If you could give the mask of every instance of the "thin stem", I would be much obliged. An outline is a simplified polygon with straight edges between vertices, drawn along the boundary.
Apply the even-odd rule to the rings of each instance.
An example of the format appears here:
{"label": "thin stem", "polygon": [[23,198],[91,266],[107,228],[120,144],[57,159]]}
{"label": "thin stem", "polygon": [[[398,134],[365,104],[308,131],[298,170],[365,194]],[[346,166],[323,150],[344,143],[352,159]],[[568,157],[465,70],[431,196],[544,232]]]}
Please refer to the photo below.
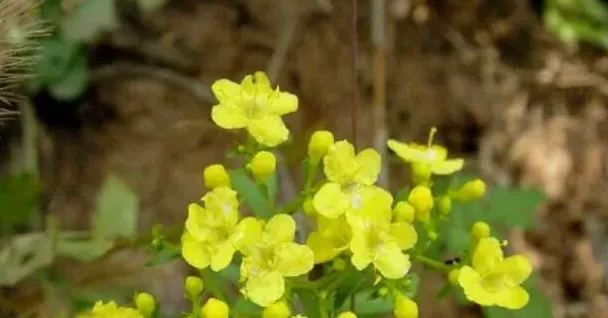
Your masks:
{"label": "thin stem", "polygon": [[427,257],[422,255],[416,255],[412,257],[417,261],[432,268],[445,272],[447,272],[451,269],[450,266],[446,265],[445,264],[441,262]]}
{"label": "thin stem", "polygon": [[352,133],[352,141],[354,146],[357,147],[357,119],[358,97],[358,27],[358,22],[357,24],[358,16],[358,11],[357,0],[351,0],[352,8],[352,39],[353,61],[353,79],[353,99],[351,107]]}

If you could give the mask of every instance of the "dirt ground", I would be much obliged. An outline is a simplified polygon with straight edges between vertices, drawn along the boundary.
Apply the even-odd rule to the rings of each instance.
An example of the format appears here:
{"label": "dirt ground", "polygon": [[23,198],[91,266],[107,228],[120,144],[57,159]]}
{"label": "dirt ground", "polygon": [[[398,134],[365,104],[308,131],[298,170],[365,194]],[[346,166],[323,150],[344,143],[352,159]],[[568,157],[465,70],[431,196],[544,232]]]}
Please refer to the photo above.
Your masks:
{"label": "dirt ground", "polygon": [[[608,57],[588,47],[573,54],[543,30],[540,18],[528,2],[471,0],[422,1],[394,0],[388,2],[387,112],[389,135],[402,140],[425,140],[429,128],[435,124],[439,129],[438,141],[472,162],[472,166],[495,184],[517,184],[541,186],[549,195],[551,201],[538,212],[538,228],[531,233],[512,233],[511,246],[515,251],[528,254],[542,277],[542,288],[550,295],[555,317],[608,317],[608,302],[606,285],[608,221],[606,175]],[[299,96],[301,110],[287,119],[296,139],[305,137],[312,127],[325,126],[342,138],[351,138],[351,120],[348,116],[353,94],[353,53],[350,42],[353,33],[350,0],[271,1],[181,0],[160,12],[142,17],[126,9],[123,28],[106,38],[93,53],[93,73],[119,60],[164,67],[191,78],[195,85],[208,84],[220,76],[238,80],[244,74],[279,64],[276,83]],[[52,111],[49,102],[39,95],[37,109],[48,130],[42,144],[42,175],[47,186],[45,209],[60,213],[63,228],[85,228],[96,190],[107,173],[118,173],[140,194],[142,210],[140,230],[146,233],[154,223],[177,224],[184,220],[187,203],[198,199],[203,189],[200,174],[205,165],[223,160],[223,152],[232,139],[209,122],[209,103],[186,87],[177,88],[151,75],[136,80],[121,70],[110,70],[93,80],[85,98],[67,106],[65,112]],[[372,77],[372,48],[370,40],[370,7],[367,0],[360,0],[358,19],[358,139],[361,146],[371,146],[374,134],[371,121]],[[421,304],[423,317],[466,315],[462,310],[449,303],[438,306]],[[181,287],[155,282],[155,287],[175,309],[181,305]],[[163,280],[182,275],[183,267],[164,270]],[[287,43],[287,54],[275,54],[282,43]],[[394,164],[394,175],[401,175],[401,168]],[[466,309],[468,316],[479,316],[477,312]],[[74,273],[87,272],[80,266]]]}

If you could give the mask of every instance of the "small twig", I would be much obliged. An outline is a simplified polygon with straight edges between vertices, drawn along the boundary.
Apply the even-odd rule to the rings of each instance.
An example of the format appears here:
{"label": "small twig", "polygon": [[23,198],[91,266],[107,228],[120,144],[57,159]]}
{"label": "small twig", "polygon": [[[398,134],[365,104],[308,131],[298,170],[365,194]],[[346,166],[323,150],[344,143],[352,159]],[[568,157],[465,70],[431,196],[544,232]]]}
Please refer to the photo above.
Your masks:
{"label": "small twig", "polygon": [[357,147],[357,119],[358,97],[358,22],[358,11],[357,0],[351,0],[352,12],[352,36],[351,40],[353,61],[352,69],[352,73],[353,97],[351,108],[352,134],[352,141],[355,147]]}
{"label": "small twig", "polygon": [[[386,25],[385,14],[386,5],[385,0],[371,0],[371,6],[372,18],[371,33],[372,41],[374,46],[373,75],[373,120],[374,138],[373,143],[374,147],[380,154],[382,158],[387,158],[387,151],[385,143],[388,137],[388,129],[386,123],[386,50],[385,29]],[[379,185],[385,188],[389,188],[389,166],[386,161],[383,161],[378,181]]]}

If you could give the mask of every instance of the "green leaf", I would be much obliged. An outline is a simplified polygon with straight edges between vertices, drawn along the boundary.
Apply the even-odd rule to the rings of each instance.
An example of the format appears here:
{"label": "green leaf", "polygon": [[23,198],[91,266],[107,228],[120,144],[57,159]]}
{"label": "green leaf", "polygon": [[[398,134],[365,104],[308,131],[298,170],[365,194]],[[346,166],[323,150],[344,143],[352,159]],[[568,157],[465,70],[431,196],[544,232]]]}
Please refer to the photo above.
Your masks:
{"label": "green leaf", "polygon": [[505,225],[511,227],[518,227],[528,229],[533,226],[535,213],[538,206],[546,200],[546,196],[543,191],[536,189],[522,189],[503,187],[497,187],[490,193],[490,205],[489,209],[494,216]]}
{"label": "green leaf", "polygon": [[76,56],[69,68],[63,76],[50,83],[49,84],[49,91],[52,96],[58,100],[72,100],[83,94],[87,87],[88,83],[88,70],[86,56],[82,54]]}
{"label": "green leaf", "polygon": [[407,201],[408,196],[409,196],[410,189],[409,187],[406,187],[399,189],[395,195],[393,205],[396,205],[398,202],[403,201]]}
{"label": "green leaf", "polygon": [[180,257],[181,253],[180,249],[176,247],[164,245],[162,249],[154,254],[146,261],[145,266],[148,267],[153,267],[162,265],[170,262]]}
{"label": "green leaf", "polygon": [[374,292],[370,290],[366,290],[357,294],[355,297],[356,305],[356,315],[369,315],[373,314],[378,315],[392,312],[393,305],[393,301],[388,297],[372,298],[370,294]]}
{"label": "green leaf", "polygon": [[334,309],[341,309],[352,294],[364,284],[366,279],[364,275],[360,272],[352,272],[345,275],[347,275],[339,286],[334,300]]}
{"label": "green leaf", "polygon": [[77,56],[82,55],[81,48],[79,44],[68,40],[56,34],[55,36],[47,37],[40,41],[42,55],[38,60],[35,69],[35,73],[42,84],[49,84],[61,79],[66,74],[67,74]]}
{"label": "green leaf", "polygon": [[61,27],[62,32],[67,37],[74,40],[84,42],[92,41],[103,32],[115,29],[119,25],[119,21],[117,13],[116,5],[114,0],[83,0],[80,5],[71,12],[70,15],[64,18]]}
{"label": "green leaf", "polygon": [[129,239],[134,239],[136,235],[139,206],[138,197],[121,179],[116,176],[111,176],[106,179],[96,200],[96,207],[92,222],[94,236],[105,238],[114,238],[121,237]]}
{"label": "green leaf", "polygon": [[261,190],[242,168],[238,170],[228,170],[233,188],[237,191],[240,196],[249,206],[256,215],[257,216],[268,220],[272,215],[272,208],[268,203],[263,192]]}
{"label": "green leaf", "polygon": [[22,174],[18,175],[4,177],[0,179],[0,206],[2,206],[0,213],[0,229],[7,230],[14,226],[27,223],[37,204],[37,198],[40,191],[40,186],[35,177],[28,174]]}
{"label": "green leaf", "polygon": [[12,286],[18,283],[36,271],[51,264],[53,260],[52,245],[52,241],[47,233],[30,233],[13,237],[4,247],[0,252],[0,287],[5,286]]}
{"label": "green leaf", "polygon": [[[258,317],[261,313],[261,309],[260,307],[249,300],[241,296],[240,295],[234,303],[233,303],[232,307],[236,312],[241,314],[245,314],[249,317],[250,316]],[[240,318],[240,315],[236,316]]]}
{"label": "green leaf", "polygon": [[275,202],[277,196],[278,190],[278,173],[275,172],[265,180],[265,186],[267,190],[268,194],[268,197],[271,202]]}
{"label": "green leaf", "polygon": [[310,291],[306,290],[298,290],[297,295],[304,309],[305,313],[308,318],[319,318],[323,316],[319,310],[318,298],[316,294]]}

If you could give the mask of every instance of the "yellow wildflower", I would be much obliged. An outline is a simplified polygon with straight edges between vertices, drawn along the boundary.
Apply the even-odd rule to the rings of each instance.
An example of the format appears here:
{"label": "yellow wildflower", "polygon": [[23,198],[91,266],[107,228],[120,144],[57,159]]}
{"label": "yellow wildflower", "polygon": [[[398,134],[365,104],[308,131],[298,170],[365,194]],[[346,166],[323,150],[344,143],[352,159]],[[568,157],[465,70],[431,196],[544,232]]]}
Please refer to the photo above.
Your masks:
{"label": "yellow wildflower", "polygon": [[380,172],[381,160],[380,156],[374,149],[366,149],[355,155],[355,150],[353,145],[346,141],[339,141],[332,145],[328,150],[324,158],[324,172],[329,182],[322,186],[313,198],[313,204],[316,210],[319,214],[329,218],[335,218],[345,213],[350,210],[357,209],[361,204],[360,191],[364,188],[373,185],[376,181]]}
{"label": "yellow wildflower", "polygon": [[396,204],[396,205],[393,212],[395,221],[398,221],[412,223],[415,219],[415,211],[414,207],[407,202],[405,201],[401,201]]}
{"label": "yellow wildflower", "polygon": [[267,151],[261,151],[256,153],[249,164],[249,169],[254,176],[258,181],[263,181],[275,172],[276,168],[276,159],[275,155],[271,152]]}
{"label": "yellow wildflower", "polygon": [[330,219],[319,215],[317,218],[317,230],[309,234],[307,241],[307,246],[309,246],[314,253],[315,263],[317,264],[329,261],[348,248],[352,237],[352,231],[344,215],[334,219]]}
{"label": "yellow wildflower", "polygon": [[203,172],[203,179],[205,186],[209,189],[213,189],[219,187],[230,187],[231,183],[230,178],[225,168],[222,164],[214,164],[205,168]]}
{"label": "yellow wildflower", "polygon": [[105,304],[101,301],[97,301],[94,306],[89,313],[82,314],[77,317],[82,318],[146,318],[140,312],[132,308],[118,306],[113,300]]}
{"label": "yellow wildflower", "polygon": [[371,262],[383,277],[391,279],[402,278],[407,274],[411,266],[409,255],[405,255],[402,251],[413,247],[417,240],[417,234],[412,224],[405,222],[397,222],[391,223],[392,213],[391,207],[392,203],[392,196],[383,191],[371,188],[363,194],[369,198],[364,200],[361,208],[356,215],[352,215],[348,220],[352,228],[352,239],[350,243],[350,249],[352,253],[351,262],[358,270],[364,270]]}
{"label": "yellow wildflower", "polygon": [[531,265],[528,259],[521,255],[517,255],[504,258],[500,243],[496,238],[490,237],[481,239],[474,250],[472,260],[472,266],[463,266],[460,270],[458,276],[458,283],[463,289],[467,299],[482,306],[497,306],[515,310],[524,307],[528,302],[529,296],[526,290],[519,285],[530,276],[532,270]]}
{"label": "yellow wildflower", "polygon": [[259,143],[270,147],[274,147],[288,139],[289,132],[280,116],[297,111],[298,105],[298,97],[286,92],[282,92],[278,89],[272,89],[271,84],[265,73],[259,71],[254,74],[245,76],[240,85],[227,79],[221,79],[213,83],[211,88],[219,103],[212,108],[211,116],[213,121],[220,127],[224,129],[245,129]]}
{"label": "yellow wildflower", "polygon": [[438,145],[433,145],[433,139],[436,129],[432,128],[427,145],[422,145],[413,143],[407,144],[390,138],[387,142],[388,147],[396,153],[403,160],[412,164],[415,175],[422,180],[428,179],[431,174],[444,175],[451,174],[462,169],[464,163],[463,159],[447,159],[447,149]]}
{"label": "yellow wildflower", "polygon": [[328,150],[334,142],[334,138],[333,134],[329,131],[324,130],[320,130],[313,133],[310,139],[308,146],[308,157],[314,162],[318,162],[326,154]]}
{"label": "yellow wildflower", "polygon": [[291,312],[287,304],[283,301],[279,301],[267,307],[263,310],[262,318],[289,318],[291,313]]}
{"label": "yellow wildflower", "polygon": [[394,308],[393,312],[396,318],[417,318],[419,315],[418,305],[414,301],[407,297],[401,294],[398,294],[395,299]]}
{"label": "yellow wildflower", "polygon": [[266,307],[276,302],[283,296],[285,289],[285,282],[284,277],[294,277],[302,275],[310,271],[314,263],[314,255],[310,248],[293,242],[296,224],[291,216],[284,214],[276,214],[264,225],[257,219],[250,217],[243,220],[239,223],[239,232],[241,236],[236,245],[244,256],[240,270],[241,278],[245,283],[242,293],[253,302],[262,307]]}
{"label": "yellow wildflower", "polygon": [[224,302],[214,298],[209,298],[201,309],[202,318],[229,318],[229,309],[228,305]]}
{"label": "yellow wildflower", "polygon": [[238,235],[236,228],[239,218],[237,193],[234,190],[224,187],[214,189],[205,195],[202,199],[205,203],[204,207],[197,204],[190,204],[188,208],[189,214],[185,224],[186,230],[182,238],[182,255],[187,262],[194,267],[201,269],[210,266],[213,271],[218,271],[223,269],[231,262],[235,249],[233,244]]}

